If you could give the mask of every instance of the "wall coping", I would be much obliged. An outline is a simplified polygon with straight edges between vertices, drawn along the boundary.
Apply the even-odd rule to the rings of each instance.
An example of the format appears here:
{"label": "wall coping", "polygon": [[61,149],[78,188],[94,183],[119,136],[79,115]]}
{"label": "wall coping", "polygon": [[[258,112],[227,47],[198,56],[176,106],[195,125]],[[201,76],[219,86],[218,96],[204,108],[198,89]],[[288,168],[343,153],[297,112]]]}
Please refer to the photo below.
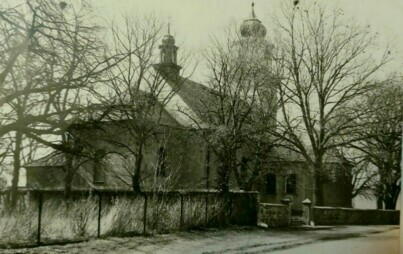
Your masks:
{"label": "wall coping", "polygon": [[314,209],[327,210],[340,210],[357,211],[376,211],[393,212],[400,212],[400,210],[394,210],[386,209],[388,210],[376,209],[363,209],[355,208],[337,207],[330,207],[318,206],[314,206]]}
{"label": "wall coping", "polygon": [[276,207],[289,207],[287,205],[281,204],[267,203],[261,203],[259,204],[263,206]]}
{"label": "wall coping", "polygon": [[234,193],[239,194],[237,193],[250,194],[261,194],[257,191],[250,191],[236,190],[231,190],[230,193]]}
{"label": "wall coping", "polygon": [[[149,194],[222,194],[222,192],[212,189],[208,190],[204,189],[179,189],[175,190],[155,191],[146,190],[142,193]],[[134,193],[131,188],[102,188],[104,187],[98,188],[76,188],[72,187],[72,193],[100,192],[121,193]],[[43,193],[64,192],[64,187],[48,188],[31,188],[19,187],[19,192],[41,192]],[[260,192],[254,191],[231,190],[227,193],[232,194],[252,194],[256,195]],[[10,188],[7,188],[0,190],[0,194],[5,194],[10,191]]]}

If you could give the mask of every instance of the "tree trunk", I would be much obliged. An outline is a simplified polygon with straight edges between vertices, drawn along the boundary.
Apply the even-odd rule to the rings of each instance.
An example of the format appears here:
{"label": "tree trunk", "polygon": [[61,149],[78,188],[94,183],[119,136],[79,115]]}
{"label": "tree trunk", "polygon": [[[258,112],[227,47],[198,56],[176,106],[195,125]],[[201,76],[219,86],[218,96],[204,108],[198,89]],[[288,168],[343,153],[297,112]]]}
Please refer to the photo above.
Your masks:
{"label": "tree trunk", "polygon": [[396,184],[393,183],[386,188],[387,192],[384,194],[384,198],[383,200],[385,204],[385,209],[395,210],[396,209],[396,205],[400,190],[400,186]]}
{"label": "tree trunk", "polygon": [[142,192],[140,184],[141,176],[141,169],[143,157],[142,150],[141,146],[137,155],[135,166],[135,170],[134,174],[132,178],[132,186],[134,193],[141,194]]}
{"label": "tree trunk", "polygon": [[229,165],[225,165],[228,163],[219,163],[221,164],[218,168],[218,172],[217,183],[219,190],[223,193],[228,193],[229,191],[229,173],[230,169]]}
{"label": "tree trunk", "polygon": [[236,170],[235,168],[234,173],[235,179],[238,186],[242,191],[243,189],[244,181],[243,181],[240,173],[237,168]]}
{"label": "tree trunk", "polygon": [[380,196],[378,196],[377,199],[377,209],[381,210],[382,208],[383,210],[383,198]]}
{"label": "tree trunk", "polygon": [[19,196],[18,189],[18,185],[20,172],[21,164],[21,159],[20,157],[21,153],[22,133],[21,133],[17,131],[16,133],[15,140],[15,149],[13,155],[14,162],[13,163],[13,176],[12,181],[10,199],[11,197],[10,206],[10,210],[12,211],[16,208],[18,201]]}
{"label": "tree trunk", "polygon": [[315,181],[315,192],[316,200],[315,205],[318,206],[323,206],[324,204],[324,196],[323,185],[323,181],[322,177],[321,177],[319,172],[316,172]]}
{"label": "tree trunk", "polygon": [[65,175],[64,182],[64,197],[66,201],[69,201],[71,198],[72,188],[72,184],[74,175],[73,164],[73,155],[67,154],[66,155]]}
{"label": "tree trunk", "polygon": [[385,209],[394,210],[395,210],[396,206],[396,204],[393,199],[394,198],[390,197],[387,196],[384,200],[385,205]]}

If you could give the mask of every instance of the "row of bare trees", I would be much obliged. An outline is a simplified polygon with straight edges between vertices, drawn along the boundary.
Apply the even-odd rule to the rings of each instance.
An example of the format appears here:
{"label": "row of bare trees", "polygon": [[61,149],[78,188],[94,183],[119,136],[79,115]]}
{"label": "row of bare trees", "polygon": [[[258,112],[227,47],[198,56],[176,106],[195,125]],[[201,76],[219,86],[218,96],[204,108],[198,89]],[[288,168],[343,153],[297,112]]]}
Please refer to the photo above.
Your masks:
{"label": "row of bare trees", "polygon": [[377,76],[385,67],[390,59],[388,50],[377,47],[375,35],[367,27],[356,25],[343,17],[343,11],[339,9],[331,10],[322,5],[308,5],[285,6],[274,20],[270,43],[261,38],[246,38],[236,34],[228,35],[222,40],[215,39],[205,55],[208,67],[210,94],[214,99],[200,99],[203,104],[202,120],[193,119],[204,135],[204,139],[218,159],[218,183],[221,190],[228,190],[229,175],[233,174],[240,189],[249,190],[267,170],[264,166],[275,146],[283,146],[300,155],[308,166],[308,170],[314,177],[315,203],[321,206],[324,202],[323,183],[330,178],[329,164],[338,163],[344,166],[342,174],[349,174],[351,198],[360,195],[368,195],[370,190],[375,190],[380,202],[385,202],[386,208],[394,209],[400,190],[401,135],[402,131],[401,95],[402,87],[401,81],[389,77],[384,81],[377,80]]}
{"label": "row of bare trees", "polygon": [[[324,204],[323,187],[324,180],[329,177],[325,164],[333,161],[346,162],[352,179],[351,197],[364,193],[371,189],[375,189],[377,198],[389,209],[395,209],[396,201],[400,191],[400,173],[402,126],[402,85],[400,80],[392,75],[383,81],[377,80],[377,75],[384,71],[390,58],[388,49],[380,49],[376,43],[376,35],[369,30],[370,26],[359,26],[344,18],[343,11],[339,9],[332,10],[320,5],[314,4],[310,6],[294,6],[293,10],[284,12],[282,20],[277,26],[275,38],[282,40],[274,43],[278,48],[275,52],[275,67],[281,81],[278,90],[280,102],[278,128],[274,135],[280,135],[287,146],[301,155],[310,167],[315,177],[316,204]],[[361,154],[361,160],[357,165],[354,156],[340,156],[341,149],[351,154]],[[377,168],[370,172],[371,165]]]}
{"label": "row of bare trees", "polygon": [[[323,204],[324,200],[323,191],[323,184],[326,177],[326,163],[332,160],[333,150],[345,146],[355,140],[350,134],[359,127],[353,120],[363,117],[367,112],[366,108],[357,109],[357,105],[364,95],[376,87],[376,83],[372,80],[377,71],[381,69],[387,62],[387,53],[376,59],[368,52],[373,45],[374,37],[366,28],[351,25],[347,20],[343,19],[342,10],[335,10],[330,13],[322,5],[294,7],[292,11],[284,13],[284,21],[278,25],[277,37],[282,41],[275,43],[278,47],[275,58],[276,68],[282,81],[278,88],[279,98],[282,102],[280,109],[281,120],[278,125],[278,134],[282,135],[283,139],[291,149],[302,155],[314,174],[315,180],[316,204]],[[360,139],[363,137],[354,137]]]}

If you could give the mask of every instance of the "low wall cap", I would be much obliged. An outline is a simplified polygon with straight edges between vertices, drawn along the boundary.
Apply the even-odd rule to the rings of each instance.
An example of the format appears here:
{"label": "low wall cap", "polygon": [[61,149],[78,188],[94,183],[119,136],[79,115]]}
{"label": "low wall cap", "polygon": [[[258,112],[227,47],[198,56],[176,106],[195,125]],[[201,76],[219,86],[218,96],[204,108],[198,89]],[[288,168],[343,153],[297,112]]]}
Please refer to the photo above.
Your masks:
{"label": "low wall cap", "polygon": [[284,198],[280,201],[283,203],[288,204],[292,202],[293,201],[289,198]]}

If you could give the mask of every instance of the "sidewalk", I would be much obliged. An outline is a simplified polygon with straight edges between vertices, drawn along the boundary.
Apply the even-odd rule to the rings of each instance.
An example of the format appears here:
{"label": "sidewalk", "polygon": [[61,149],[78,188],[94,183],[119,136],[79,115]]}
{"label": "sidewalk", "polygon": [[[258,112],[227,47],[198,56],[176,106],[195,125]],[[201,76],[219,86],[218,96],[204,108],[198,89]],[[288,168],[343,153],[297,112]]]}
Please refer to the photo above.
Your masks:
{"label": "sidewalk", "polygon": [[0,253],[159,253],[163,254],[168,253],[255,253],[265,253],[281,249],[286,249],[301,245],[307,244],[322,240],[340,239],[363,236],[376,233],[388,231],[399,227],[396,226],[338,226],[336,227],[324,228],[320,230],[304,230],[292,228],[280,229],[242,228],[236,227],[220,230],[214,229],[203,231],[193,231],[147,237],[114,238],[100,239],[95,239],[88,242],[58,246],[45,246],[28,249],[8,250],[0,250]]}

